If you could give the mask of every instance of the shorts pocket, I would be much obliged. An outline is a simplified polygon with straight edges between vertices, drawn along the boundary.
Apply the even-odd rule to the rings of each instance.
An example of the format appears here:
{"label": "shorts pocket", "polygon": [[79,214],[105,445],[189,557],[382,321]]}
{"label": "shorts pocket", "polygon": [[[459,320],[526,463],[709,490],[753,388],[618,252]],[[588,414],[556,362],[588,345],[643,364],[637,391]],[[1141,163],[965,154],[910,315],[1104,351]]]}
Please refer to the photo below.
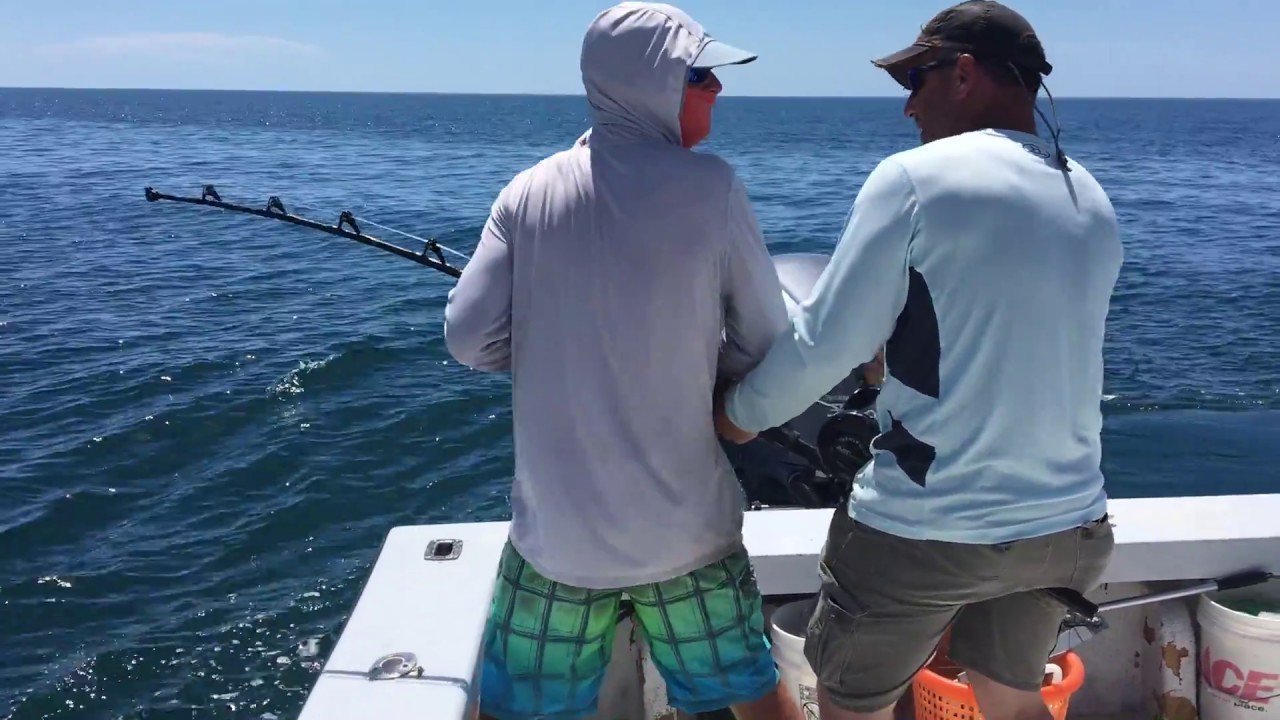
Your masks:
{"label": "shorts pocket", "polygon": [[[839,687],[850,659],[853,646],[853,638],[860,620],[866,613],[866,609],[833,585],[825,585],[818,595],[818,602],[807,626],[804,653],[821,684],[828,687]],[[838,603],[832,596],[833,591],[842,597]]]}
{"label": "shorts pocket", "polygon": [[1105,515],[1103,519],[1078,528],[1076,538],[1076,564],[1070,585],[1081,592],[1087,592],[1097,585],[1110,562],[1114,549],[1114,539],[1113,530]]}
{"label": "shorts pocket", "polygon": [[1104,515],[1101,519],[1090,522],[1077,528],[1076,531],[1081,553],[1090,553],[1097,555],[1109,556],[1114,542],[1113,530],[1108,517]]}
{"label": "shorts pocket", "polygon": [[1087,537],[1091,537],[1103,534],[1110,534],[1112,529],[1109,513],[1096,519],[1083,524],[1077,528],[1077,532],[1082,535]]}

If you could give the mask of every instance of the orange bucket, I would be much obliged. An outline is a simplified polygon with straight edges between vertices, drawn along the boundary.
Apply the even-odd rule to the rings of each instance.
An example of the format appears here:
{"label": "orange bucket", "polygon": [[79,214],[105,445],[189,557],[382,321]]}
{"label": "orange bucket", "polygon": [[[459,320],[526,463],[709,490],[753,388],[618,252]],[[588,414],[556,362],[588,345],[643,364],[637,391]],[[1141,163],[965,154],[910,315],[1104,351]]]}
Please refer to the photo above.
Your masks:
{"label": "orange bucket", "polygon": [[[935,659],[917,674],[913,681],[913,695],[916,720],[986,720],[977,708],[976,701],[972,687],[955,679],[963,670],[950,662],[940,647]],[[1085,677],[1085,669],[1081,658],[1072,650],[1049,660],[1062,669],[1062,681],[1048,684],[1042,688],[1042,696],[1055,720],[1066,720],[1070,697],[1082,687]]]}

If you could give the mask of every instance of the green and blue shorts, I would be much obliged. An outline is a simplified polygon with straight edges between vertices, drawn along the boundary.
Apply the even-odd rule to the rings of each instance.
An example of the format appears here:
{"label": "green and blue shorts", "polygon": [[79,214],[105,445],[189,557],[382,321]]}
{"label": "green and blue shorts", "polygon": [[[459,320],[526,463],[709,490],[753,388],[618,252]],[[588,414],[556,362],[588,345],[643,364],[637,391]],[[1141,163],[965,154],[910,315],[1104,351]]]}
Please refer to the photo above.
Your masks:
{"label": "green and blue shorts", "polygon": [[499,720],[581,718],[595,713],[600,687],[612,654],[614,636],[624,595],[634,607],[634,620],[649,647],[652,660],[666,684],[669,704],[692,714],[759,699],[774,689],[780,679],[764,624],[761,598],[746,551],[741,549],[720,560],[686,574],[662,582],[612,590],[592,590],[561,584],[539,574],[508,542],[502,554],[492,608],[486,630],[481,693],[481,712]]}

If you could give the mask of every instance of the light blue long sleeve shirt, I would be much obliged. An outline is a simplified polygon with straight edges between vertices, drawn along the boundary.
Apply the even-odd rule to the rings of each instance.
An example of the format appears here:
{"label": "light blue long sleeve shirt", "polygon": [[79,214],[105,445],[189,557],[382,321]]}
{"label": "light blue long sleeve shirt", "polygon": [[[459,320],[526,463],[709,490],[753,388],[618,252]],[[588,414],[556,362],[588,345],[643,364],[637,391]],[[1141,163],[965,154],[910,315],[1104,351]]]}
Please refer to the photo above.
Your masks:
{"label": "light blue long sleeve shirt", "polygon": [[1103,515],[1106,505],[1101,459],[1102,348],[1110,300],[1123,259],[1115,213],[1105,192],[1085,168],[1072,160],[1070,174],[1056,168],[1052,143],[1023,132],[984,130],[936,141],[889,157],[867,176],[827,268],[762,362],[726,395],[726,413],[735,424],[751,432],[777,426],[796,416],[884,345],[887,374],[876,408],[881,427],[872,462],[858,474],[848,512],[874,528],[904,537],[971,543],[998,543],[1064,530]]}

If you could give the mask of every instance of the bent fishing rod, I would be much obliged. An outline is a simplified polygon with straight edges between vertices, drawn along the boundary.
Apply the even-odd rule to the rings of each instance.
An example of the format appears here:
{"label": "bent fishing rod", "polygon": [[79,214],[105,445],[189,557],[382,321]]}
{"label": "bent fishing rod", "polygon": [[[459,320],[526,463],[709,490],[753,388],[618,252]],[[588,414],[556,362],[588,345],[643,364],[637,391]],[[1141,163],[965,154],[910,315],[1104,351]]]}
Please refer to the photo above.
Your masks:
{"label": "bent fishing rod", "polygon": [[328,224],[290,213],[278,196],[270,196],[264,208],[257,208],[223,201],[213,185],[205,184],[199,197],[173,195],[160,192],[149,186],[144,189],[147,202],[168,201],[212,207],[280,221],[304,227],[362,243],[407,259],[455,278],[461,277],[462,269],[449,263],[444,257],[444,251],[466,259],[466,255],[442,245],[433,239],[425,239],[366,220],[362,222],[423,242],[423,250],[417,252],[374,237],[363,232],[355,215],[346,209],[341,212],[336,224]]}
{"label": "bent fishing rod", "polygon": [[[469,260],[468,256],[430,239],[423,238],[370,221],[358,218],[348,210],[341,211],[337,223],[331,225],[290,213],[278,196],[270,196],[264,208],[259,208],[227,202],[222,200],[214,185],[205,184],[199,197],[174,195],[160,192],[149,186],[145,187],[145,197],[148,202],[168,201],[216,208],[284,222],[352,240],[386,251],[457,278],[461,276],[462,269],[448,263],[442,253],[447,252]],[[817,469],[830,473],[831,460],[817,447],[802,438],[793,430],[783,427],[768,429],[760,433],[761,438],[798,456]],[[360,228],[360,222],[417,240],[424,244],[422,252],[415,252],[364,233]],[[859,406],[867,405],[865,399]],[[847,454],[850,450],[839,451]]]}

